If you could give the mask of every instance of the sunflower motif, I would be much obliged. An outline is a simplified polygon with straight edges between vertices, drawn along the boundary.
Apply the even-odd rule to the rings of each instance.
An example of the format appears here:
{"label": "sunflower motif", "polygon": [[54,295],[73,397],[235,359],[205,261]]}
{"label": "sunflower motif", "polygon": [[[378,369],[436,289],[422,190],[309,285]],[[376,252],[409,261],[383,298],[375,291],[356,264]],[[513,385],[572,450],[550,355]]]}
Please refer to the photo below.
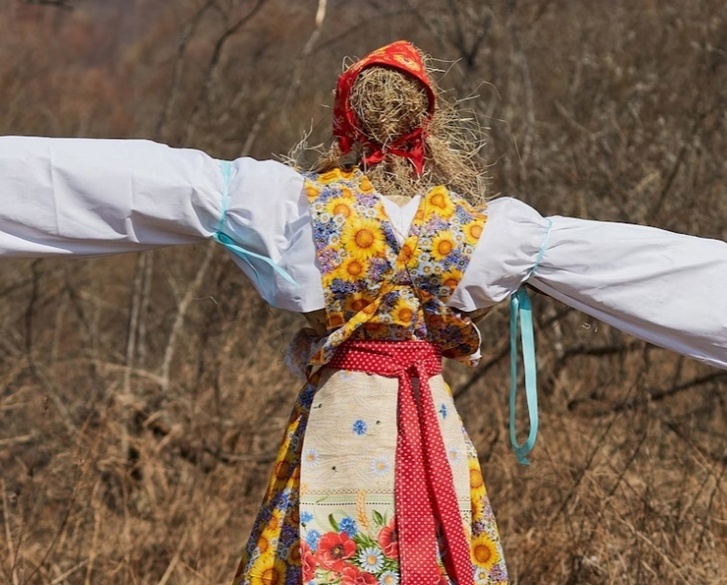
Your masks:
{"label": "sunflower motif", "polygon": [[301,554],[301,547],[298,542],[294,542],[290,548],[288,554],[288,563],[293,566],[300,566],[302,561]]}
{"label": "sunflower motif", "polygon": [[483,224],[479,222],[475,222],[464,226],[464,232],[467,243],[471,245],[476,245],[483,232]]}
{"label": "sunflower motif", "polygon": [[264,529],[262,535],[267,537],[268,539],[276,537],[279,532],[282,525],[283,518],[283,514],[280,510],[276,509],[273,512]]}
{"label": "sunflower motif", "polygon": [[347,218],[351,215],[353,211],[352,209],[351,200],[345,197],[335,197],[327,202],[325,208],[326,212],[333,216],[340,216]]}
{"label": "sunflower motif", "polygon": [[278,558],[272,554],[261,555],[250,569],[250,581],[251,585],[284,585],[286,573],[286,564],[284,560]]}
{"label": "sunflower motif", "polygon": [[347,296],[344,302],[344,309],[346,312],[357,313],[363,311],[369,314],[373,313],[375,310],[375,306],[370,298],[359,292]]}
{"label": "sunflower motif", "polygon": [[340,278],[347,281],[354,281],[359,280],[365,276],[367,266],[365,262],[357,258],[350,258],[343,262],[336,272],[336,277]]}
{"label": "sunflower motif", "polygon": [[454,269],[450,269],[452,270],[443,271],[440,277],[442,285],[446,287],[452,291],[457,287],[463,276],[462,270]]}
{"label": "sunflower motif", "polygon": [[305,187],[306,193],[309,199],[314,199],[318,197],[320,193],[320,189],[316,187],[312,182],[306,182]]}
{"label": "sunflower motif", "polygon": [[456,244],[453,234],[448,230],[442,231],[432,238],[431,247],[431,255],[434,260],[440,262],[446,260],[451,253],[455,250]]}
{"label": "sunflower motif", "polygon": [[475,493],[471,493],[471,501],[472,521],[475,522],[481,521],[484,517],[484,499]]}
{"label": "sunflower motif", "polygon": [[327,315],[326,325],[328,329],[336,329],[342,326],[345,322],[344,316],[339,313],[332,313]]}
{"label": "sunflower motif", "polygon": [[351,221],[344,226],[341,237],[342,244],[351,257],[361,261],[366,261],[376,256],[382,255],[385,250],[385,238],[379,222],[373,219],[363,218],[358,218]]}
{"label": "sunflower motif", "polygon": [[437,214],[444,218],[449,218],[456,210],[456,206],[448,194],[446,188],[442,186],[438,186],[431,190],[427,196],[428,204],[436,210]]}
{"label": "sunflower motif", "polygon": [[484,480],[477,460],[470,459],[469,462],[470,487],[472,491],[474,491],[485,487]]}
{"label": "sunflower motif", "polygon": [[277,479],[282,481],[286,481],[290,475],[291,469],[291,463],[285,459],[276,462],[274,468],[274,474]]}
{"label": "sunflower motif", "polygon": [[374,188],[370,181],[367,177],[363,177],[359,183],[359,187],[363,193],[370,193],[374,191]]}
{"label": "sunflower motif", "polygon": [[363,326],[366,336],[370,339],[375,339],[386,338],[391,335],[389,329],[386,324],[378,322],[373,321],[369,321]]}
{"label": "sunflower motif", "polygon": [[495,541],[486,534],[483,533],[475,537],[472,541],[472,559],[474,564],[478,567],[484,569],[490,569],[501,560],[501,556],[499,550]]}
{"label": "sunflower motif", "polygon": [[417,237],[409,237],[400,248],[399,261],[405,266],[410,264],[414,260],[418,258],[422,251],[417,246]]}
{"label": "sunflower motif", "polygon": [[270,538],[271,535],[264,530],[260,535],[257,541],[256,546],[257,551],[262,555],[265,555],[269,551],[271,547]]}
{"label": "sunflower motif", "polygon": [[417,308],[415,305],[409,303],[402,299],[401,298],[392,312],[392,316],[395,323],[399,325],[410,326],[416,314]]}
{"label": "sunflower motif", "polygon": [[336,168],[329,171],[318,176],[317,180],[322,184],[330,184],[337,181],[341,179],[343,174],[340,168]]}

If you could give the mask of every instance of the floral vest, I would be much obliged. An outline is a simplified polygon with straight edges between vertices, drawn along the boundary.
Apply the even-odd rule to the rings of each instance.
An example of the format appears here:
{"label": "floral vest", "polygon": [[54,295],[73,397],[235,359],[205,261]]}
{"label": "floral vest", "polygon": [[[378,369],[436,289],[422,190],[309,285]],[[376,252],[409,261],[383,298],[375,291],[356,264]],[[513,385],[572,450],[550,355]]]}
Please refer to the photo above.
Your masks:
{"label": "floral vest", "polygon": [[324,174],[307,176],[305,189],[309,200],[318,264],[321,272],[325,303],[327,336],[319,345],[310,362],[313,367],[327,363],[339,345],[349,339],[382,340],[428,340],[438,345],[445,357],[466,360],[479,349],[479,335],[472,322],[445,305],[461,280],[484,226],[487,217],[441,185],[433,188],[422,199],[402,245],[398,242],[379,195],[360,170],[336,169]]}

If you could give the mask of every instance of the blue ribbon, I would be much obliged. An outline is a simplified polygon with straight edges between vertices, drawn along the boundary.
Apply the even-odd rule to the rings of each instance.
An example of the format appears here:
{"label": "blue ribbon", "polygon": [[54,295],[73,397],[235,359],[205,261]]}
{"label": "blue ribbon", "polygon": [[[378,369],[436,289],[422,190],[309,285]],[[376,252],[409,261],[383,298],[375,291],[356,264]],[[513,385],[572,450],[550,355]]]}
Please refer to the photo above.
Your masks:
{"label": "blue ribbon", "polygon": [[233,163],[230,161],[218,161],[220,165],[223,178],[223,186],[221,215],[217,230],[212,236],[215,241],[240,258],[249,266],[255,277],[259,290],[265,290],[264,284],[257,270],[251,261],[251,258],[264,262],[288,282],[297,286],[297,282],[283,269],[269,258],[246,249],[241,246],[232,238],[222,231],[225,223],[228,210],[229,200],[229,188],[233,170]]}
{"label": "blue ribbon", "polygon": [[[530,464],[526,456],[533,448],[536,440],[538,429],[538,413],[535,350],[531,302],[529,296],[524,288],[520,288],[511,296],[510,311],[510,346],[511,380],[510,403],[510,439],[512,447],[519,462],[524,465]],[[530,428],[528,438],[522,445],[518,444],[516,428],[516,402],[518,387],[518,358],[517,343],[518,325],[520,325],[526,397]]]}

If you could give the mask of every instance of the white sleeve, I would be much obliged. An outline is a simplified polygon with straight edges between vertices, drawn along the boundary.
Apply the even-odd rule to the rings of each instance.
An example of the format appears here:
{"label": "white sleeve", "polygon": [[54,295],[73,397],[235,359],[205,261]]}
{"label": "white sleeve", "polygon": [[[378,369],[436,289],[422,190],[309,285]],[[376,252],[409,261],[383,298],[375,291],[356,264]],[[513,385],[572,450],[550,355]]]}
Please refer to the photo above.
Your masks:
{"label": "white sleeve", "polygon": [[716,367],[727,369],[727,243],[673,233],[651,227],[559,217],[543,218],[525,204],[505,199],[490,204],[490,218],[460,287],[470,288],[466,305],[487,306],[505,298],[525,281],[547,294],[624,331],[662,347],[693,357]]}
{"label": "white sleeve", "polygon": [[[261,261],[253,257],[246,260],[232,254],[233,260],[249,277],[262,297],[273,306],[297,312],[309,312],[325,307],[320,272],[316,263],[316,255],[308,201],[302,176],[292,168],[275,161],[259,161],[249,158],[240,158],[233,162],[233,171],[229,186],[229,200],[222,230],[244,248],[271,260],[279,269],[274,269],[271,263]],[[284,272],[290,279],[283,277]]]}
{"label": "white sleeve", "polygon": [[510,294],[516,291],[526,279],[531,271],[548,232],[548,220],[543,218],[531,207],[513,198],[499,198],[488,203],[486,210],[487,218],[483,232],[463,277],[448,303],[452,307],[464,311],[472,311],[490,306],[508,298]]}
{"label": "white sleeve", "polygon": [[655,344],[695,358],[718,367],[727,369],[727,243],[684,235],[644,226],[553,217],[548,245],[531,280],[533,286],[562,301],[624,331]]}
{"label": "white sleeve", "polygon": [[237,245],[253,254],[246,260],[233,254],[232,258],[268,303],[293,311],[310,311],[324,306],[302,176],[282,163],[241,158],[231,162],[219,161],[197,150],[172,148],[144,140],[69,139],[18,137],[0,137],[0,256],[37,257],[57,255],[100,256],[203,241],[223,232]]}
{"label": "white sleeve", "polygon": [[155,247],[197,242],[214,234],[220,216],[222,180],[218,162],[201,152],[187,149],[174,149],[153,142],[138,140],[53,139],[21,137],[0,137],[0,255],[31,257],[69,254],[89,256],[136,251]]}

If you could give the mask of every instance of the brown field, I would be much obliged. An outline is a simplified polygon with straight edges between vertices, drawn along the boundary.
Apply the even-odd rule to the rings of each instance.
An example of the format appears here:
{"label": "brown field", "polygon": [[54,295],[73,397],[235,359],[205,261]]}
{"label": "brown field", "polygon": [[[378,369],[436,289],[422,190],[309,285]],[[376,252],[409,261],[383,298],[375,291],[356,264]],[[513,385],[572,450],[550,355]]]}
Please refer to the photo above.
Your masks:
{"label": "brown field", "polygon": [[[727,240],[727,10],[723,0],[403,0],[399,2],[330,0],[316,25],[317,0],[4,0],[0,5],[0,134],[148,138],[230,159],[246,153],[261,158],[284,153],[310,128],[313,143],[326,138],[332,89],[344,55],[359,55],[396,38],[409,38],[442,61],[442,85],[467,101],[489,138],[481,160],[490,167],[490,194],[516,195],[545,213],[641,223]],[[0,584],[198,585],[229,583],[255,512],[298,384],[282,364],[283,351],[301,318],[266,308],[223,252],[211,243],[107,259],[2,261],[0,278]],[[507,310],[500,308],[483,323],[483,366],[473,372],[447,364],[464,422],[478,448],[503,537],[513,585],[636,584],[727,584],[727,374],[640,342],[549,299],[536,298],[542,430],[530,467],[520,467],[510,452],[507,435]]]}

